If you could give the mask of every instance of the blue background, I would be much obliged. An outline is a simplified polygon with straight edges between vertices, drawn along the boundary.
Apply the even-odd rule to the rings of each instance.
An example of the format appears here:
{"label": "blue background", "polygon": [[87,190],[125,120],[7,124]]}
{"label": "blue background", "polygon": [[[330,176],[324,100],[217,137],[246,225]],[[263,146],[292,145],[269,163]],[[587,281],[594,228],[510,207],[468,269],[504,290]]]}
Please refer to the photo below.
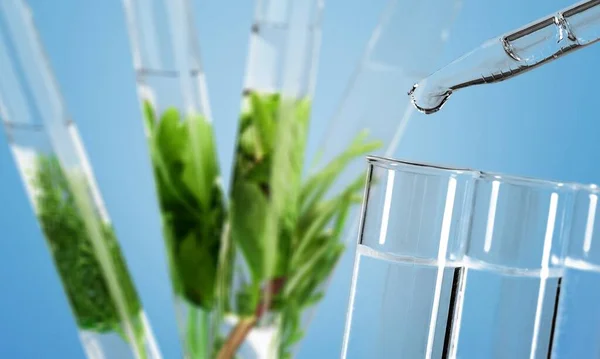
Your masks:
{"label": "blue background", "polygon": [[[78,124],[108,209],[123,245],[125,255],[165,358],[179,358],[180,353],[164,259],[159,220],[134,83],[134,78],[121,1],[29,0],[36,22],[71,114]],[[599,150],[597,112],[600,45],[569,56],[508,82],[461,91],[450,100],[443,111],[433,116],[414,115],[394,157],[569,181],[600,182],[600,167],[596,166]],[[83,354],[66,301],[4,138],[0,138],[0,358],[82,358]],[[253,1],[204,0],[195,2],[204,62],[223,167],[228,169],[231,158],[253,6]],[[313,147],[341,98],[344,87],[358,60],[384,5],[384,0],[328,0],[324,16],[323,40],[310,141]],[[442,58],[449,61],[490,38],[568,5],[571,1],[509,1],[466,1],[454,26]],[[300,352],[300,358],[333,358],[339,355],[338,336],[343,327],[343,316],[325,315],[347,305],[346,290],[331,291],[321,307]],[[403,102],[405,93],[398,93]]]}

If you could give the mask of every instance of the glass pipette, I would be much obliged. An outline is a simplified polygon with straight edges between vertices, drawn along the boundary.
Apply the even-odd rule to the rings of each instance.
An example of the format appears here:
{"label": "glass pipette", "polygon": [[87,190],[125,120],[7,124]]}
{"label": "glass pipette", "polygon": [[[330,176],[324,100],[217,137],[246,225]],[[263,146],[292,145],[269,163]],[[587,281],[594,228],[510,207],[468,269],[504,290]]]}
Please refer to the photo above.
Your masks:
{"label": "glass pipette", "polygon": [[526,72],[567,54],[592,44],[600,40],[600,0],[592,0],[578,3],[516,30],[485,42],[477,48],[466,54],[414,85],[408,93],[414,106],[421,112],[427,114],[434,113],[441,109],[453,92],[466,87],[503,81]]}

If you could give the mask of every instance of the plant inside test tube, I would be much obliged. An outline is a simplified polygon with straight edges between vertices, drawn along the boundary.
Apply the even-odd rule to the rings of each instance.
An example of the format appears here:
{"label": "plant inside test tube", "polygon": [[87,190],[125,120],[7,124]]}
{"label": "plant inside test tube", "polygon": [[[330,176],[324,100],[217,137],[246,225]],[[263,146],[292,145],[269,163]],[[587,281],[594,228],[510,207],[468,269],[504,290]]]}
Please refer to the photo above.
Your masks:
{"label": "plant inside test tube", "polygon": [[216,149],[211,125],[202,115],[190,115],[183,117],[176,108],[169,108],[158,118],[151,103],[146,100],[144,110],[159,198],[175,290],[192,303],[207,310],[213,309],[215,288],[222,230],[226,217],[225,204],[219,180],[219,171],[216,154]]}
{"label": "plant inside test tube", "polygon": [[333,196],[327,197],[338,176],[350,161],[381,146],[378,141],[368,141],[366,132],[358,135],[349,147],[321,171],[301,182],[311,104],[308,99],[287,99],[278,94],[267,94],[250,91],[244,96],[248,107],[240,116],[230,202],[231,208],[230,239],[243,258],[249,271],[249,279],[235,294],[235,308],[230,308],[240,319],[225,340],[218,358],[230,358],[252,330],[271,313],[281,313],[278,357],[287,358],[292,356],[291,347],[304,336],[301,324],[303,311],[317,303],[324,295],[322,286],[333,270],[344,248],[341,237],[348,214],[353,205],[359,202],[363,181],[362,175]]}
{"label": "plant inside test tube", "polygon": [[54,155],[38,155],[31,177],[36,213],[52,253],[79,328],[97,333],[116,332],[128,342],[124,320],[132,323],[136,343],[132,343],[142,358],[146,357],[143,351],[144,329],[140,321],[141,306],[116,239],[112,226],[107,223],[101,223],[101,239],[109,250],[112,264],[120,280],[120,289],[125,299],[128,318],[123,318],[120,314],[110,290],[104,272],[92,243],[92,236],[86,227],[86,219],[79,208],[77,196],[86,196],[73,189],[75,182],[81,182],[82,186],[88,186],[85,177],[72,175],[70,179]]}
{"label": "plant inside test tube", "polygon": [[[241,320],[224,338],[214,338],[213,346],[219,358],[232,358],[250,332],[268,311],[282,313],[280,357],[291,357],[291,346],[302,338],[301,315],[305,309],[317,303],[323,295],[322,286],[331,273],[344,248],[341,237],[346,218],[352,206],[359,202],[363,183],[362,174],[350,185],[333,196],[326,197],[341,172],[352,160],[382,146],[378,141],[369,141],[366,133],[359,134],[349,147],[320,172],[309,177],[290,192],[273,191],[273,184],[301,178],[311,101],[301,100],[283,104],[281,95],[250,93],[247,97],[249,109],[240,116],[237,147],[234,166],[235,175],[229,200],[230,210],[228,214],[220,184],[215,143],[211,124],[202,115],[182,115],[173,107],[160,114],[156,113],[150,101],[144,101],[144,114],[164,225],[174,289],[189,302],[205,311],[213,311],[216,305],[216,282],[222,277],[230,287],[230,267],[220,272],[218,260],[222,242],[232,243],[249,266],[251,281],[235,294],[236,307],[225,306],[225,315],[232,313]],[[274,241],[264,224],[272,200],[285,205],[278,214]],[[279,127],[282,107],[289,111],[286,129]],[[279,158],[287,168],[273,167],[276,151],[286,156]],[[190,340],[203,343],[197,353],[205,352],[208,339],[198,337]],[[188,326],[188,336],[192,332],[203,337],[208,333]],[[268,304],[263,303],[265,291],[272,294]],[[281,134],[291,141],[280,141]],[[267,269],[270,260],[273,266]]]}

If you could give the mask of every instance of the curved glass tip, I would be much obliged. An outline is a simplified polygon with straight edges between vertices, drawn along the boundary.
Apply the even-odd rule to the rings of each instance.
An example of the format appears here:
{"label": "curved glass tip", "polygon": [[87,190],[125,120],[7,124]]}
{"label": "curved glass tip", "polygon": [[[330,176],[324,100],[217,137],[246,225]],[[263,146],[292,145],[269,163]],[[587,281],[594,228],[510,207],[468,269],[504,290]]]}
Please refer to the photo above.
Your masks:
{"label": "curved glass tip", "polygon": [[454,91],[471,86],[498,82],[507,80],[600,40],[600,0],[592,0],[578,3],[509,33],[487,41],[477,48],[461,57],[414,85],[408,93],[415,108],[424,114],[431,114],[440,110]]}

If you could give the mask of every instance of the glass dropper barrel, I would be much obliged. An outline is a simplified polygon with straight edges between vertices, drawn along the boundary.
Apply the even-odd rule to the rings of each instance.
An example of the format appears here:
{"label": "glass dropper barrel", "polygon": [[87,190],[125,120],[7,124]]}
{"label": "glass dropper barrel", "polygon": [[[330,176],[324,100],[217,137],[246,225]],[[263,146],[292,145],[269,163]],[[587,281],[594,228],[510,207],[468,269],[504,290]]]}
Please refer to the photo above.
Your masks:
{"label": "glass dropper barrel", "polygon": [[487,41],[477,48],[459,58],[443,68],[415,84],[409,92],[413,105],[421,112],[427,114],[434,113],[441,109],[453,92],[466,87],[503,81],[519,75],[572,52],[597,42],[600,38],[600,0],[593,0],[578,3],[509,33]]}

